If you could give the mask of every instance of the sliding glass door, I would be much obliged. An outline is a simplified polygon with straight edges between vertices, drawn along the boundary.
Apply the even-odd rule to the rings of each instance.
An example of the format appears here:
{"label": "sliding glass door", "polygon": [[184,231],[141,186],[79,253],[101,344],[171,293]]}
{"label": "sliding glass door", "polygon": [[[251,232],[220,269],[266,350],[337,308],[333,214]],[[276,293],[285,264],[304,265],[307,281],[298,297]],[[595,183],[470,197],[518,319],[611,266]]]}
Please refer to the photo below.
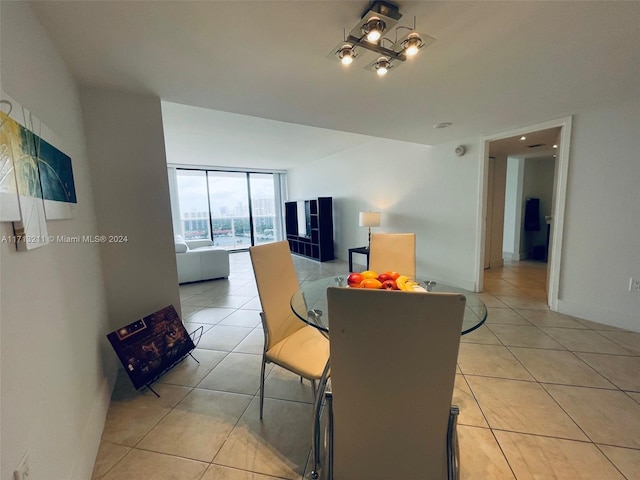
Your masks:
{"label": "sliding glass door", "polygon": [[250,206],[251,206],[254,243],[255,245],[273,242],[276,238],[277,225],[276,218],[276,211],[275,192],[277,188],[274,175],[270,174],[251,173],[249,176],[250,186]]}
{"label": "sliding glass door", "polygon": [[[179,211],[179,216],[182,229],[182,234],[185,240],[190,240],[211,239],[208,193],[206,172],[198,170],[179,170],[177,176],[177,188]],[[172,204],[176,203],[172,198]]]}
{"label": "sliding glass door", "polygon": [[279,173],[238,172],[186,169],[176,168],[177,203],[172,199],[172,207],[179,210],[179,225],[186,240],[209,239],[216,245],[230,250],[247,248],[251,246],[271,242],[282,239],[279,202],[281,197]]}
{"label": "sliding glass door", "polygon": [[210,208],[212,223],[213,244],[231,249],[242,248],[247,248],[252,245],[251,236],[247,173],[237,172],[225,172],[209,171],[207,173],[209,190]]}

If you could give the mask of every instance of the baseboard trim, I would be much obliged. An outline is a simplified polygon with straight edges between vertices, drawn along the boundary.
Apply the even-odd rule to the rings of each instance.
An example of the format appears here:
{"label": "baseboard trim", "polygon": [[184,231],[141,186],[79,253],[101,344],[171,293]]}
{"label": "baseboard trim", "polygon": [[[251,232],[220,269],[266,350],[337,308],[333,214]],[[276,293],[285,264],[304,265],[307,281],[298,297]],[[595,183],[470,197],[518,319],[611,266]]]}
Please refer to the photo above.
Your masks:
{"label": "baseboard trim", "polygon": [[92,478],[93,471],[107,414],[109,408],[114,382],[110,382],[108,378],[104,377],[101,383],[83,433],[82,438],[76,459],[71,473],[70,480],[86,480]]}
{"label": "baseboard trim", "polygon": [[587,305],[579,303],[575,303],[564,301],[559,299],[557,305],[557,312],[587,320],[625,329],[640,333],[640,325],[637,318],[627,314],[602,308],[596,305]]}

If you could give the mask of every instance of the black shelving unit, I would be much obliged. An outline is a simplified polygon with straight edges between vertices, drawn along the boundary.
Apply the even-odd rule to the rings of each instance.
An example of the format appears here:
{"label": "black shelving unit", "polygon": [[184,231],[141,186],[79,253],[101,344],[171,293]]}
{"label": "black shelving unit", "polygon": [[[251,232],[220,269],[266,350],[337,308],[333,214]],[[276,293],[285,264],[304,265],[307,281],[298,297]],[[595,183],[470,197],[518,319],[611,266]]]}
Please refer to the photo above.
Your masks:
{"label": "black shelving unit", "polygon": [[[287,202],[285,204],[285,226],[290,249],[292,253],[314,259],[322,262],[334,259],[332,197],[320,197],[315,199]],[[304,218],[298,218],[303,211]]]}

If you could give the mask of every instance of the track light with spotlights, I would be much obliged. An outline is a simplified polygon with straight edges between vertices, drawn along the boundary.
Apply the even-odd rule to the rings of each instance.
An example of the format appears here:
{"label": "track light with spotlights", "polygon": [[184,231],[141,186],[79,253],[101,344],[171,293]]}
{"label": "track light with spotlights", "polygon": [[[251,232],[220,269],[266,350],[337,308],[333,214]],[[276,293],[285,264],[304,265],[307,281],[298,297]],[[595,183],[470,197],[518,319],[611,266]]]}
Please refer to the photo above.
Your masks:
{"label": "track light with spotlights", "polygon": [[[384,1],[374,0],[362,15],[360,20],[347,35],[346,31],[342,42],[336,46],[328,56],[333,59],[340,60],[343,64],[348,65],[359,56],[354,51],[358,47],[358,54],[367,51],[375,52],[378,56],[378,61],[370,61],[365,68],[376,71],[380,75],[384,75],[391,67],[400,65],[410,56],[416,55],[420,49],[433,43],[435,39],[427,35],[421,34],[416,31],[416,20],[414,16],[413,28],[408,26],[396,26],[402,15],[396,5]],[[395,31],[395,40],[389,37]]]}

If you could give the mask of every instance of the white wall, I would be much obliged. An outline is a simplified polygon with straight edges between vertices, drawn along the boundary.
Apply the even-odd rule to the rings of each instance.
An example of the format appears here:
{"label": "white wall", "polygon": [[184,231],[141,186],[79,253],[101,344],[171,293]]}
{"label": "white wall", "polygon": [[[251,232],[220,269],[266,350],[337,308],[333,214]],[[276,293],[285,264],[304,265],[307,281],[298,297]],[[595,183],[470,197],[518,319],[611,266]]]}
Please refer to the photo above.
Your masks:
{"label": "white wall", "polygon": [[124,235],[128,240],[124,243],[108,243],[103,245],[102,254],[106,293],[111,325],[115,329],[172,304],[180,312],[180,305],[169,191],[160,99],[156,97],[137,95],[96,88],[83,88],[81,95],[96,206],[99,233],[103,235]]}
{"label": "white wall", "polygon": [[558,309],[562,312],[634,330],[640,332],[640,294],[628,291],[629,277],[640,278],[640,162],[638,158],[638,139],[640,135],[640,100],[637,96],[623,105],[589,109],[574,115],[573,133],[568,181],[568,192]]}
{"label": "white wall", "polygon": [[[458,141],[433,147],[384,139],[373,139],[368,143],[290,170],[288,174],[289,199],[295,200],[320,196],[332,196],[334,200],[334,229],[336,256],[346,260],[348,248],[367,244],[367,229],[358,227],[358,211],[377,210],[382,212],[381,226],[372,231],[401,232],[417,232],[417,273],[419,277],[432,279],[470,289],[474,289],[476,230],[479,180],[478,139],[471,141]],[[467,154],[461,158],[454,155],[454,148],[461,143],[467,145]]]}
{"label": "white wall", "polygon": [[[99,246],[94,244],[69,244],[53,243],[29,252],[17,252],[14,245],[0,242],[1,354],[1,459],[0,478],[9,480],[24,454],[28,451],[32,479],[86,480],[90,477],[109,401],[116,363],[114,353],[105,349],[104,337],[109,330],[101,271]],[[49,235],[95,235],[97,230],[78,91],[75,83],[26,2],[0,2],[1,87],[10,96],[30,111],[56,134],[52,143],[71,157],[78,201],[73,220],[48,221]],[[0,235],[12,235],[11,224],[1,223]]]}
{"label": "white wall", "polygon": [[522,189],[524,181],[524,159],[517,157],[507,157],[507,164],[506,182],[505,193],[505,217],[503,237],[503,255],[505,259],[514,260],[520,260],[520,248],[522,209]]}

